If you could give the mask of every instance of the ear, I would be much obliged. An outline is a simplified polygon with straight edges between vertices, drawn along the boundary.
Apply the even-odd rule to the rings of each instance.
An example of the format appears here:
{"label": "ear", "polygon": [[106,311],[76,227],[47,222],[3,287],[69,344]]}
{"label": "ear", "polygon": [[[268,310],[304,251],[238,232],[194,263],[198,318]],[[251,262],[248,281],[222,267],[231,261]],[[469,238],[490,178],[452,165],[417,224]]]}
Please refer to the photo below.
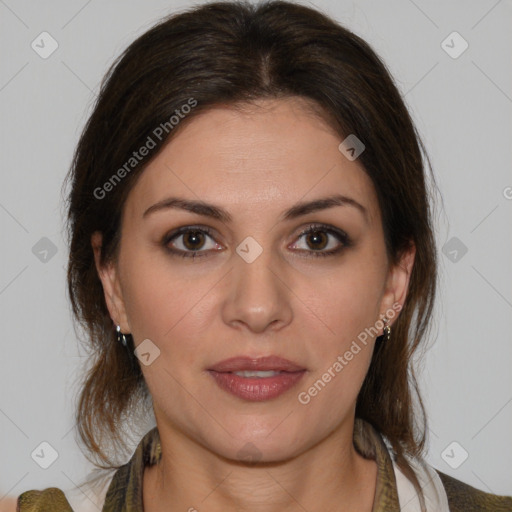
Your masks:
{"label": "ear", "polygon": [[120,325],[121,331],[126,334],[131,332],[130,326],[126,314],[125,306],[120,284],[119,279],[119,273],[116,264],[112,262],[105,265],[101,265],[100,260],[102,245],[102,233],[96,230],[91,237],[91,243],[94,254],[96,268],[103,287],[105,299],[110,315],[115,325]]}
{"label": "ear", "polygon": [[[390,265],[388,272],[384,294],[381,301],[380,310],[380,318],[386,315],[386,311],[390,310],[396,312],[401,311],[405,302],[408,290],[416,253],[416,246],[412,241],[409,248],[405,250],[401,257],[399,262],[395,265]],[[388,325],[391,326],[399,316],[396,313],[389,321]]]}

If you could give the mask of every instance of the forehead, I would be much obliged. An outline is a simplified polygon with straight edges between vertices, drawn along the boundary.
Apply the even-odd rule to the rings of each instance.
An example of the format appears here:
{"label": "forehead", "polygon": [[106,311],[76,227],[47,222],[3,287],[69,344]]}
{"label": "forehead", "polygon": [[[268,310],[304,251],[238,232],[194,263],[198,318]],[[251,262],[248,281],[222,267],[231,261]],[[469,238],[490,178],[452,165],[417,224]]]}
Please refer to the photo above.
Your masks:
{"label": "forehead", "polygon": [[142,173],[128,197],[126,209],[130,214],[138,215],[150,205],[170,195],[202,200],[220,205],[229,210],[248,213],[279,212],[288,205],[337,193],[351,197],[366,207],[371,223],[380,218],[374,189],[371,180],[357,160],[349,161],[337,148],[343,139],[302,100],[293,98],[284,100],[261,100],[254,104],[239,107],[221,106],[209,109],[192,117],[163,148]]}

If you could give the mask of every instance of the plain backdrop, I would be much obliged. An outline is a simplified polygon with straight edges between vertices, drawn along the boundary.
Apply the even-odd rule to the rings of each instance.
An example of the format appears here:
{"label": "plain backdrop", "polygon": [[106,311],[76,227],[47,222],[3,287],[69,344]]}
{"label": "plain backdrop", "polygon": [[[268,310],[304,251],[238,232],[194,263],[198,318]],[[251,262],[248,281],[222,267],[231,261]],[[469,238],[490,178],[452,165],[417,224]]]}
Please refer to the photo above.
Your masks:
{"label": "plain backdrop", "polygon": [[[441,276],[437,310],[428,353],[423,358],[420,382],[429,418],[428,461],[435,467],[478,488],[500,494],[512,494],[512,371],[512,264],[512,136],[512,2],[503,0],[454,1],[398,0],[379,1],[314,0],[316,5],[369,42],[388,65],[407,103],[428,150],[445,205],[437,207],[436,230]],[[77,445],[73,423],[74,403],[84,355],[76,340],[65,290],[66,249],[61,188],[75,146],[107,67],[122,50],[161,17],[193,3],[165,0],[57,0],[42,2],[23,0],[0,0],[0,78],[1,160],[0,215],[1,236],[0,293],[1,335],[0,376],[0,495],[18,495],[25,490],[55,486],[69,489],[92,469]],[[43,441],[49,443],[59,456],[47,470],[34,461]],[[53,47],[59,46],[45,59],[40,55]]]}

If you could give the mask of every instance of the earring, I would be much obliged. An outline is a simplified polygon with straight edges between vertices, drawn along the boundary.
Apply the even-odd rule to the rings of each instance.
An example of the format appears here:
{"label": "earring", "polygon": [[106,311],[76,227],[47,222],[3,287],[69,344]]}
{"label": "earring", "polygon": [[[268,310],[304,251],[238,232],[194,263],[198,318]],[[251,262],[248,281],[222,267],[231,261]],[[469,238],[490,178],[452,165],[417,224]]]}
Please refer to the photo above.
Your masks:
{"label": "earring", "polygon": [[391,333],[391,328],[388,324],[389,320],[385,317],[384,316],[383,321],[385,325],[383,329],[384,335],[384,341],[389,342]]}
{"label": "earring", "polygon": [[117,337],[117,341],[121,343],[124,347],[127,347],[128,343],[128,336],[130,336],[130,334],[125,334],[121,332],[121,330],[120,325],[117,325],[116,329]]}

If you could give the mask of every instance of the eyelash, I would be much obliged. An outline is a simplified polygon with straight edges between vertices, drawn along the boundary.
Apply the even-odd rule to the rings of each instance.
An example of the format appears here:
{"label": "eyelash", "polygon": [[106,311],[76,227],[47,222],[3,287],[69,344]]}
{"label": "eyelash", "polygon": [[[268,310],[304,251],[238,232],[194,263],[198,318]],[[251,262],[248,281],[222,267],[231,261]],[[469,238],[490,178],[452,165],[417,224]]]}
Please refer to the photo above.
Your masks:
{"label": "eyelash", "polygon": [[[342,243],[342,246],[328,251],[300,250],[298,252],[307,252],[311,253],[313,257],[324,257],[336,255],[352,245],[352,241],[346,233],[340,230],[332,228],[326,225],[317,224],[313,224],[309,226],[298,235],[298,239],[304,236],[312,233],[323,232],[332,235]],[[189,233],[199,232],[207,235],[213,239],[212,231],[209,227],[187,226],[174,231],[165,235],[162,241],[164,248],[173,255],[179,256],[185,258],[194,258],[207,256],[209,251],[185,251],[172,249],[168,246],[171,241],[180,236]]]}

